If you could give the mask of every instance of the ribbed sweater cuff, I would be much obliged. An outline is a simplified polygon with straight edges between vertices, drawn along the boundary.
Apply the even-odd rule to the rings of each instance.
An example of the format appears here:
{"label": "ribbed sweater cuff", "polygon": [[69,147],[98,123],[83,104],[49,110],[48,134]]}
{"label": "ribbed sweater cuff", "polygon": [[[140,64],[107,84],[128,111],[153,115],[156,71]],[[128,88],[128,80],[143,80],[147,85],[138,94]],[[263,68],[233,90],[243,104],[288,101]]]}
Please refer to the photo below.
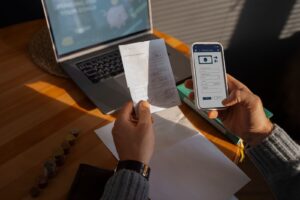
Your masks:
{"label": "ribbed sweater cuff", "polygon": [[278,126],[279,125],[274,124],[274,128],[270,136],[269,136],[262,141],[262,143],[256,146],[248,148],[246,152],[250,158],[254,163],[266,177],[268,179],[279,179],[283,177],[283,173],[290,173],[288,175],[292,175],[296,173],[299,173],[299,169],[300,149],[299,145],[294,142],[285,131]]}
{"label": "ribbed sweater cuff", "polygon": [[122,169],[114,174],[108,181],[106,184],[104,192],[102,197],[101,200],[144,200],[148,199],[149,185],[148,181],[143,176],[136,172],[130,170]]}

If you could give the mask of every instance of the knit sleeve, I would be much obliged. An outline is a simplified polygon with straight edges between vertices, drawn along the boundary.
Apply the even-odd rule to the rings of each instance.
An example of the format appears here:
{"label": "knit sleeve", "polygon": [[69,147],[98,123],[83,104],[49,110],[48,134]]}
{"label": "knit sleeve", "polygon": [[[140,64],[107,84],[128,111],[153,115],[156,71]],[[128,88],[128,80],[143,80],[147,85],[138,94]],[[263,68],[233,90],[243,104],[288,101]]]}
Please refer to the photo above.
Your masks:
{"label": "knit sleeve", "polygon": [[300,148],[298,144],[293,141],[285,131],[275,124],[271,135],[266,138],[262,143],[256,146],[247,149],[246,151],[248,155],[253,162],[263,175],[270,186],[272,190],[278,199],[300,199]]}
{"label": "knit sleeve", "polygon": [[148,199],[149,188],[149,184],[147,180],[141,175],[136,172],[130,170],[122,169],[114,174],[108,181],[106,184],[104,192],[102,197],[101,200],[144,200]]}

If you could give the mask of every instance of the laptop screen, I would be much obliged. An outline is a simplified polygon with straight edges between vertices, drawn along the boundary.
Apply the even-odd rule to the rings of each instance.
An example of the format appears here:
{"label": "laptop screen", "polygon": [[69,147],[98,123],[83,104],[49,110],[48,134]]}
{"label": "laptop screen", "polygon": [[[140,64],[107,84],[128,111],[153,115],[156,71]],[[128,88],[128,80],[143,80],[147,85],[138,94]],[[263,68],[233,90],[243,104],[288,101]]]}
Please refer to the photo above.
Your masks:
{"label": "laptop screen", "polygon": [[151,28],[150,23],[148,0],[44,0],[44,4],[47,11],[48,19],[51,26],[52,37],[54,41],[58,57],[83,49],[91,47],[96,45],[103,44],[138,33],[149,30]]}

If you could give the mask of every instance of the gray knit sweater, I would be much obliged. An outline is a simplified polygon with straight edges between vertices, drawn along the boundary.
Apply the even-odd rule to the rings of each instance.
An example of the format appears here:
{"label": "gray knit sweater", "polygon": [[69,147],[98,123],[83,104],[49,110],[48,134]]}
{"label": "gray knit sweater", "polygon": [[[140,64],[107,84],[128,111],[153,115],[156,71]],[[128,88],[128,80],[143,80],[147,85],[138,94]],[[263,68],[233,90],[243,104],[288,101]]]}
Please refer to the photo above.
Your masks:
{"label": "gray knit sweater", "polygon": [[[276,124],[275,127],[271,135],[264,140],[261,144],[254,147],[247,148],[246,152],[256,166],[260,171],[267,181],[278,200],[286,200],[284,199],[293,200],[300,199],[300,147],[286,134],[287,133]],[[111,177],[107,183],[101,200],[144,200],[148,199],[149,184],[147,180],[137,173],[129,170],[120,170],[112,177]]]}

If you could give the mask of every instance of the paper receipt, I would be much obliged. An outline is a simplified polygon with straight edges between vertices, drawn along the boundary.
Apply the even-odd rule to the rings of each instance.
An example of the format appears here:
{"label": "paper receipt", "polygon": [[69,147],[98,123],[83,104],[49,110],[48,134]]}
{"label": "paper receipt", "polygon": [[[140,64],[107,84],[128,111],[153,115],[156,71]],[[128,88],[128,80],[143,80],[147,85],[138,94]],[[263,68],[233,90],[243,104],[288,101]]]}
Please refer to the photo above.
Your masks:
{"label": "paper receipt", "polygon": [[180,105],[180,99],[177,90],[175,81],[169,59],[165,43],[161,38],[156,40],[153,40],[125,45],[120,45],[119,47],[122,59],[126,80],[135,108],[141,100],[147,100],[150,104],[151,113],[159,111],[175,106]]}

